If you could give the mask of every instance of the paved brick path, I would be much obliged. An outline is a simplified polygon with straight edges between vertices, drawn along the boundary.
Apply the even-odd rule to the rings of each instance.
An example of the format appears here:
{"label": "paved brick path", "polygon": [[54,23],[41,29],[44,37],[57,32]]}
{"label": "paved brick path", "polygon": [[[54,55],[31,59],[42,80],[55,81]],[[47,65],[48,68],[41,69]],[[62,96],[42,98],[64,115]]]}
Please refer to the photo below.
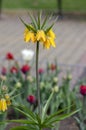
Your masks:
{"label": "paved brick path", "polygon": [[[84,54],[85,55],[86,55],[86,25],[86,21],[82,20],[66,19],[61,20],[57,21],[54,27],[54,30],[56,34],[57,38],[56,40],[57,46],[55,49],[51,48],[51,49],[47,51],[41,48],[40,46],[40,59],[39,61],[41,65],[44,65],[47,60],[52,61],[53,61],[55,57],[57,59],[59,63],[63,64],[80,64],[85,65],[86,62],[84,62],[84,60],[81,60]],[[19,21],[18,14],[16,13],[17,14],[13,13],[15,14],[2,14],[2,18],[0,21],[0,55],[1,59],[8,51],[11,51],[14,55],[15,53],[15,57],[20,57],[21,55],[21,50],[23,50],[25,48],[29,48],[34,50],[35,48],[33,44],[31,44],[27,45],[23,40],[23,35],[24,27],[20,20]],[[25,21],[29,21],[29,19],[30,18],[26,17],[26,13],[24,14],[19,16],[23,16],[22,17]],[[84,55],[85,59],[86,60],[86,56],[85,57]]]}

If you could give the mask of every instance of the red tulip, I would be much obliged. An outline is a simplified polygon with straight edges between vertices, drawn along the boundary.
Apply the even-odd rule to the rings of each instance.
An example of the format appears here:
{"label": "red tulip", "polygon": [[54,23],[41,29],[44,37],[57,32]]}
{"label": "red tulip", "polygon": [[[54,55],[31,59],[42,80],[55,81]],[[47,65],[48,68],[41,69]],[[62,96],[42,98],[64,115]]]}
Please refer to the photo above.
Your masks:
{"label": "red tulip", "polygon": [[1,73],[2,75],[6,75],[7,71],[5,67],[2,67]]}
{"label": "red tulip", "polygon": [[30,94],[27,98],[27,100],[30,104],[34,104],[36,101],[36,100],[35,96],[31,95]]}
{"label": "red tulip", "polygon": [[19,71],[18,70],[14,65],[10,70],[10,72],[15,74]]}
{"label": "red tulip", "polygon": [[39,74],[43,74],[44,72],[44,71],[41,67],[38,71]]}
{"label": "red tulip", "polygon": [[27,65],[23,65],[21,69],[21,70],[25,75],[29,70],[30,72],[30,66],[26,64]]}
{"label": "red tulip", "polygon": [[12,53],[8,52],[6,55],[6,59],[9,60],[14,60],[14,57]]}
{"label": "red tulip", "polygon": [[80,92],[83,96],[86,95],[86,85],[81,85],[80,88]]}

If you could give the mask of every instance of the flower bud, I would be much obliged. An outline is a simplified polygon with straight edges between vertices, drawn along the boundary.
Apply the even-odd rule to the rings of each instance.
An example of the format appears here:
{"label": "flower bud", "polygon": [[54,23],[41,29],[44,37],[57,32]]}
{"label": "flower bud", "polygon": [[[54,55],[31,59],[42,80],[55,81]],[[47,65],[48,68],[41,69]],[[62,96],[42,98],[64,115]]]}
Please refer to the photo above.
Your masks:
{"label": "flower bud", "polygon": [[7,69],[4,67],[2,67],[1,73],[2,75],[6,75],[7,73]]}
{"label": "flower bud", "polygon": [[14,57],[12,53],[8,52],[6,55],[6,59],[9,60],[14,60]]}
{"label": "flower bud", "polygon": [[16,88],[21,88],[22,84],[19,82],[18,81],[15,85]]}
{"label": "flower bud", "polygon": [[27,101],[31,104],[35,104],[36,103],[36,99],[34,95],[30,95],[27,97]]}
{"label": "flower bud", "polygon": [[26,50],[22,50],[21,54],[22,52],[22,56],[23,60],[28,61],[29,61],[33,58],[34,54],[35,53],[31,50],[25,49]]}
{"label": "flower bud", "polygon": [[18,73],[18,70],[14,65],[10,70],[11,73],[16,74]]}
{"label": "flower bud", "polygon": [[5,86],[2,86],[2,91],[7,91],[7,86],[3,85]]}
{"label": "flower bud", "polygon": [[9,99],[11,97],[7,94],[5,94],[5,99]]}
{"label": "flower bud", "polygon": [[40,87],[41,89],[45,87],[45,86],[44,82],[40,82]]}
{"label": "flower bud", "polygon": [[32,76],[27,76],[27,80],[31,82],[35,81],[34,80]]}
{"label": "flower bud", "polygon": [[25,74],[30,71],[30,66],[27,64],[22,66],[21,71]]}
{"label": "flower bud", "polygon": [[58,82],[58,78],[56,77],[54,77],[53,80],[54,83],[57,83]]}
{"label": "flower bud", "polygon": [[55,64],[51,64],[50,68],[52,71],[56,70],[56,65]]}
{"label": "flower bud", "polygon": [[8,80],[7,79],[7,77],[3,75],[0,75],[0,79],[4,81]]}
{"label": "flower bud", "polygon": [[86,94],[86,85],[81,85],[80,88],[80,92],[84,97]]}
{"label": "flower bud", "polygon": [[41,67],[38,71],[38,72],[40,75],[44,73],[44,69],[42,68]]}
{"label": "flower bud", "polygon": [[52,89],[53,92],[57,93],[59,91],[59,87],[58,86],[54,86]]}
{"label": "flower bud", "polygon": [[71,80],[72,79],[72,75],[70,73],[67,77],[68,80]]}

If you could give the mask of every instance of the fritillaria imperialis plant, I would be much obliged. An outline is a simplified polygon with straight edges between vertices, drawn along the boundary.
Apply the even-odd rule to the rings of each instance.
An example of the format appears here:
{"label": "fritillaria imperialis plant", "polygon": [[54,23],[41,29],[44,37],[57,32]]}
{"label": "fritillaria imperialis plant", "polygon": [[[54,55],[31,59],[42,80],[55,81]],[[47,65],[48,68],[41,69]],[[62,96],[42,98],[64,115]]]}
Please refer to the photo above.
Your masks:
{"label": "fritillaria imperialis plant", "polygon": [[[49,17],[47,16],[43,19],[41,15],[41,13],[39,13],[39,14],[33,17],[34,16],[30,15],[31,21],[31,23],[29,24],[26,23],[20,18],[23,24],[25,25],[24,40],[27,43],[32,42],[36,47],[36,87],[37,97],[38,108],[36,112],[33,112],[28,108],[23,105],[20,105],[20,110],[18,106],[14,106],[16,110],[17,110],[26,116],[26,119],[16,120],[11,120],[11,122],[17,122],[22,124],[21,126],[17,126],[17,127],[10,129],[12,130],[16,130],[20,129],[25,130],[31,129],[29,130],[43,130],[45,128],[51,128],[55,127],[55,124],[61,120],[62,120],[68,117],[77,112],[77,111],[72,112],[68,114],[65,114],[61,115],[61,114],[64,110],[57,111],[53,113],[48,115],[47,111],[49,107],[51,101],[55,93],[55,87],[51,92],[51,93],[44,106],[41,105],[41,100],[40,85],[39,87],[40,82],[39,78],[39,74],[41,75],[43,72],[43,70],[39,70],[38,72],[39,66],[38,68],[39,54],[39,49],[40,45],[44,45],[42,46],[46,49],[50,49],[52,47],[56,47],[55,38],[56,38],[55,34],[52,29],[54,23],[50,25],[49,24]],[[31,104],[35,102],[35,97],[33,95],[29,95],[27,98],[27,102],[28,100]],[[52,71],[56,69],[56,66],[52,65],[51,67]],[[23,69],[22,70],[25,74],[26,70],[31,68],[26,67],[26,69]],[[66,107],[65,109],[67,109]],[[8,122],[10,122],[9,120]],[[26,90],[27,92],[27,89]]]}

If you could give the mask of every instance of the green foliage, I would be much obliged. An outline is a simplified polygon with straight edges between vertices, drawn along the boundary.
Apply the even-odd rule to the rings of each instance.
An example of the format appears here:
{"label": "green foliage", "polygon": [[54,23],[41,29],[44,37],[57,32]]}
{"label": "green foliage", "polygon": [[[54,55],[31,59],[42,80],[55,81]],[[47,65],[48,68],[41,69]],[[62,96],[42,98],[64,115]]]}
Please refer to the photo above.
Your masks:
{"label": "green foliage", "polygon": [[[43,0],[39,1],[41,0],[34,1],[36,0],[31,1],[33,0],[23,0],[19,1],[15,0],[16,1],[8,0],[10,1],[6,0],[3,0],[3,7],[9,9],[17,9],[15,8],[20,9],[18,8],[22,9],[20,8],[29,9],[50,9],[57,10],[58,8],[58,2],[57,1],[59,0],[49,0],[51,1],[45,0]],[[75,11],[86,12],[86,5],[85,7],[86,3],[86,0],[62,0],[62,7],[63,11]]]}
{"label": "green foliage", "polygon": [[36,113],[32,112],[29,108],[26,107],[21,105],[20,108],[21,109],[19,109],[15,107],[15,109],[16,109],[20,112],[25,115],[27,119],[16,120],[6,121],[9,122],[15,122],[23,124],[21,125],[23,126],[19,126],[11,129],[12,130],[17,130],[21,129],[24,130],[29,129],[34,130],[32,129],[41,130],[45,128],[51,128],[55,127],[55,124],[64,119],[70,117],[70,116],[75,114],[75,113],[79,111],[79,109],[75,111],[71,112],[67,114],[61,114],[62,112],[64,113],[64,110],[68,108],[66,108],[61,110],[49,115],[47,115],[47,110],[51,101],[51,97],[52,98],[54,93],[52,92],[44,107],[43,108],[42,115],[41,113],[42,117],[41,117]]}
{"label": "green foliage", "polygon": [[[81,108],[81,109],[76,115],[75,117],[74,115],[74,119],[76,120],[76,123],[79,129],[82,130],[86,130],[86,122],[85,124],[86,118],[86,96],[81,97],[83,98],[79,97],[76,97],[76,104],[77,108]],[[77,99],[80,98],[79,100]]]}

